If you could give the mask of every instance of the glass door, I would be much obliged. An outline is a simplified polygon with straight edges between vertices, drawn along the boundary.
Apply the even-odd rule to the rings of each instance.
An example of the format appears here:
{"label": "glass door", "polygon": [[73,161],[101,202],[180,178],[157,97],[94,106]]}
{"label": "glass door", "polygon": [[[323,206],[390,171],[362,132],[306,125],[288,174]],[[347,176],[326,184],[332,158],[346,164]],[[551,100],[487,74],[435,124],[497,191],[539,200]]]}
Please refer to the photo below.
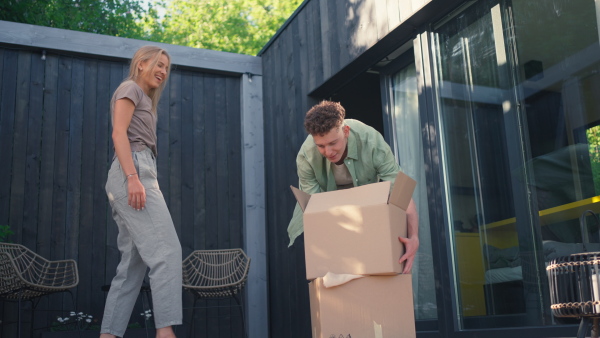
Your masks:
{"label": "glass door", "polygon": [[[504,6],[498,1],[469,2],[454,18],[437,25],[432,39],[436,71],[442,162],[447,204],[447,219],[452,240],[456,302],[456,310],[461,328],[468,329],[482,325],[481,317],[507,315],[513,316],[506,326],[515,326],[527,311],[538,313],[534,317],[538,318],[541,307],[540,284],[534,283],[531,300],[526,301],[523,276],[524,265],[538,271],[536,252],[529,247],[535,243],[535,233],[531,231],[520,231],[519,228],[530,229],[535,220],[528,216],[533,213],[527,192],[527,173],[523,170],[528,152],[527,137],[521,129],[521,113],[511,71],[510,48],[506,45],[507,37],[511,33]],[[539,325],[538,320],[521,324]]]}
{"label": "glass door", "polygon": [[[598,41],[598,4],[593,0],[565,1],[567,0],[468,1],[455,15],[437,24],[432,33],[433,66],[439,125],[438,130],[446,206],[446,216],[452,240],[451,247],[455,289],[457,296],[455,307],[461,329],[542,325],[552,325],[545,267],[548,261],[559,256],[581,251],[581,236],[577,220],[582,211],[588,209],[600,211],[599,182],[600,167],[598,154],[600,129],[600,53]],[[598,242],[598,229],[591,229],[593,238]]]}
{"label": "glass door", "polygon": [[414,61],[414,51],[411,49],[398,59],[396,65],[391,65],[394,69],[386,78],[388,83],[382,90],[389,90],[389,107],[391,126],[390,130],[393,146],[398,162],[405,173],[417,181],[417,185],[413,194],[419,217],[419,237],[420,245],[413,267],[413,284],[415,315],[416,320],[429,320],[437,318],[437,309],[435,280],[432,257],[431,234],[429,219],[429,199],[427,193],[427,188],[419,106],[418,99],[419,99],[416,68]]}

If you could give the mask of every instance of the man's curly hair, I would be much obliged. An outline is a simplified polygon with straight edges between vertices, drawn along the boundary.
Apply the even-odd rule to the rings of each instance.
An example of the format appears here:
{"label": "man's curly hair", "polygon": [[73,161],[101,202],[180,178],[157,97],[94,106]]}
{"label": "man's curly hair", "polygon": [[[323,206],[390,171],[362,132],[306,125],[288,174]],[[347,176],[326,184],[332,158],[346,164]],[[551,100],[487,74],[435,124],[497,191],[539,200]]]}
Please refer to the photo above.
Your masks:
{"label": "man's curly hair", "polygon": [[309,134],[314,135],[322,136],[330,132],[334,128],[339,127],[343,124],[345,117],[345,110],[339,102],[323,101],[312,107],[306,114],[304,122],[304,127]]}

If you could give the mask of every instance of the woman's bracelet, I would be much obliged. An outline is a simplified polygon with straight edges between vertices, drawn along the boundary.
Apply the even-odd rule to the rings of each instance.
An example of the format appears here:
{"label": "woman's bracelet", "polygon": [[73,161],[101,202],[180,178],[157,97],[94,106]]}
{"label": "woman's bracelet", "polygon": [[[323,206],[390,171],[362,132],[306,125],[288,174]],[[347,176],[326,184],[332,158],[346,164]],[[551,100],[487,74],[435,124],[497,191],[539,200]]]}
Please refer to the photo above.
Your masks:
{"label": "woman's bracelet", "polygon": [[126,176],[126,180],[127,179],[131,176],[137,175],[137,171],[136,173],[133,173]]}

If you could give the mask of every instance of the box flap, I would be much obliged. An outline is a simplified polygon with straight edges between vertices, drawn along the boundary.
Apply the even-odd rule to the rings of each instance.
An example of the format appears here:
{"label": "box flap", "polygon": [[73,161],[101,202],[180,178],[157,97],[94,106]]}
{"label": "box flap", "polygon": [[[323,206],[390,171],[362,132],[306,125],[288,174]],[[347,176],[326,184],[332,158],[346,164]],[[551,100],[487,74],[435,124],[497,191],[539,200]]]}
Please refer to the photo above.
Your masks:
{"label": "box flap", "polygon": [[391,182],[381,182],[361,186],[348,189],[319,193],[312,195],[310,204],[305,212],[315,213],[328,211],[333,208],[343,206],[363,206],[387,204]]}
{"label": "box flap", "polygon": [[394,205],[404,210],[408,208],[414,189],[416,186],[416,181],[400,171],[396,176],[394,186],[389,199],[389,203]]}
{"label": "box flap", "polygon": [[292,186],[290,186],[291,189],[303,212],[304,212],[309,201],[311,199],[311,195],[305,192],[304,192],[299,189]]}

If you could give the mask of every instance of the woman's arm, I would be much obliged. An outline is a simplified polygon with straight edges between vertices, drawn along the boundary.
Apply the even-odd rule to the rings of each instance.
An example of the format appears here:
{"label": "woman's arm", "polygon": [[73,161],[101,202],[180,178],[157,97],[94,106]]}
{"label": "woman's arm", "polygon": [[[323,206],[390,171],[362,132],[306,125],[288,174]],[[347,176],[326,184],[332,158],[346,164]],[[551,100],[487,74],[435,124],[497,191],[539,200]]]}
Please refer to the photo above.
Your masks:
{"label": "woman's arm", "polygon": [[113,120],[113,130],[112,137],[117,157],[122,168],[126,176],[128,183],[128,203],[133,209],[140,210],[145,207],[146,197],[145,190],[140,180],[134,164],[131,152],[131,147],[129,142],[127,133],[135,108],[134,104],[130,99],[125,98],[115,101]]}

